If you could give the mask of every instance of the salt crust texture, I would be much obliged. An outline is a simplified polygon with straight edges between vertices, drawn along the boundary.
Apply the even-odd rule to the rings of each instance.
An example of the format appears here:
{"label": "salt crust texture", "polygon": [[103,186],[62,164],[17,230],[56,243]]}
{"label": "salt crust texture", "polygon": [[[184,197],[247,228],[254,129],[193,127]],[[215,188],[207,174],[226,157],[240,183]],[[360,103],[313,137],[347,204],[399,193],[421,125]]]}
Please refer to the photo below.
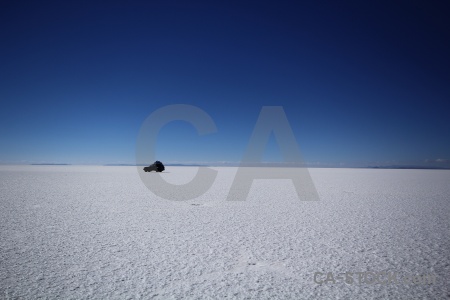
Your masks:
{"label": "salt crust texture", "polygon": [[[241,299],[441,299],[450,297],[450,171],[438,170],[324,169],[309,169],[320,197],[318,202],[299,201],[291,180],[255,180],[246,201],[225,201],[237,168],[213,168],[219,171],[216,181],[209,191],[197,199],[180,202],[164,200],[151,193],[140,180],[135,167],[87,166],[0,166],[0,299],[7,299],[218,299],[226,298]],[[395,272],[403,275],[436,274],[435,284],[346,284],[342,282],[318,285],[314,281],[314,272],[337,273],[358,271]],[[167,182],[179,184],[188,182],[196,173],[196,167],[169,167],[162,175]]]}

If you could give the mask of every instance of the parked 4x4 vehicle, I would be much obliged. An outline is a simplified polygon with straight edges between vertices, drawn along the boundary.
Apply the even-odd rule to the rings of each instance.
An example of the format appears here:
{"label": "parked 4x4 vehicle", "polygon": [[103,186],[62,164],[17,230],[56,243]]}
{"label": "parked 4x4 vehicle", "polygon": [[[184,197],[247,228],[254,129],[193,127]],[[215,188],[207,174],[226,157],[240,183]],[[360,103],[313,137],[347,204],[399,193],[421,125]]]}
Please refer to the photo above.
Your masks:
{"label": "parked 4x4 vehicle", "polygon": [[147,167],[145,167],[142,169],[146,172],[156,171],[157,172],[161,172],[165,170],[165,168],[162,162],[158,161],[155,161],[154,163]]}

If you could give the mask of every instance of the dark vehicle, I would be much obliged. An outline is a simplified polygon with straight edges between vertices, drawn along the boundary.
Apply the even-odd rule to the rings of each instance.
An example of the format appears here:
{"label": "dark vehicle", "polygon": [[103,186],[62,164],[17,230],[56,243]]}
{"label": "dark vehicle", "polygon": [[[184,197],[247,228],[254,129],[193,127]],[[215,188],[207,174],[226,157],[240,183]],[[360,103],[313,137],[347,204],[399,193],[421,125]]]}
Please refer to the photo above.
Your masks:
{"label": "dark vehicle", "polygon": [[162,162],[158,161],[155,161],[154,163],[147,167],[145,167],[142,169],[146,172],[156,171],[157,172],[161,172],[165,170],[165,168]]}

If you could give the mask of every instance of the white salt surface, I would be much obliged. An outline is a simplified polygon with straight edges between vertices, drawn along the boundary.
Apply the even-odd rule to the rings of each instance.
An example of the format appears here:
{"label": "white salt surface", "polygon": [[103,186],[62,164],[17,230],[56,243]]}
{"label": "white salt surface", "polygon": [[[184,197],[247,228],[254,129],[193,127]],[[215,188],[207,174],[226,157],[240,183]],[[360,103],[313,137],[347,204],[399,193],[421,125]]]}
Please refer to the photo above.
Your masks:
{"label": "white salt surface", "polygon": [[[450,171],[435,170],[321,169],[309,169],[321,200],[314,202],[299,201],[291,180],[255,180],[246,202],[225,201],[237,168],[213,168],[219,171],[217,179],[209,191],[199,198],[182,202],[164,200],[152,194],[141,182],[135,167],[59,166],[0,166],[0,299],[140,299],[220,299],[224,298],[247,299],[370,299],[441,299],[450,297],[450,222]],[[313,281],[315,272],[329,273],[368,272],[396,272],[402,276],[433,274],[437,277],[434,283],[348,284],[342,281],[318,284]],[[170,183],[186,183],[195,175],[197,167],[168,167],[162,176]]]}

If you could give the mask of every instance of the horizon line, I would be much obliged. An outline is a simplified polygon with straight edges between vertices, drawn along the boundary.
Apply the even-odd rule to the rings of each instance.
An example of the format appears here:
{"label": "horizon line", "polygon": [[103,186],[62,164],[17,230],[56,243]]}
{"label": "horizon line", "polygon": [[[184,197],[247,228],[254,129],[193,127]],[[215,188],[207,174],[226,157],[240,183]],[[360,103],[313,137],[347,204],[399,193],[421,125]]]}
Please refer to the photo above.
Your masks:
{"label": "horizon line", "polygon": [[[196,167],[283,167],[290,168],[294,167],[315,168],[348,168],[371,169],[419,169],[442,170],[450,170],[450,167],[442,166],[437,166],[407,165],[363,165],[359,166],[353,165],[331,164],[327,165],[309,164],[302,165],[289,163],[277,162],[263,162],[259,163],[217,163],[170,163],[164,164],[165,166]],[[97,163],[84,164],[82,163],[0,163],[0,165],[18,166],[22,165],[35,166],[136,166],[147,166],[147,164],[114,163],[101,164]]]}

